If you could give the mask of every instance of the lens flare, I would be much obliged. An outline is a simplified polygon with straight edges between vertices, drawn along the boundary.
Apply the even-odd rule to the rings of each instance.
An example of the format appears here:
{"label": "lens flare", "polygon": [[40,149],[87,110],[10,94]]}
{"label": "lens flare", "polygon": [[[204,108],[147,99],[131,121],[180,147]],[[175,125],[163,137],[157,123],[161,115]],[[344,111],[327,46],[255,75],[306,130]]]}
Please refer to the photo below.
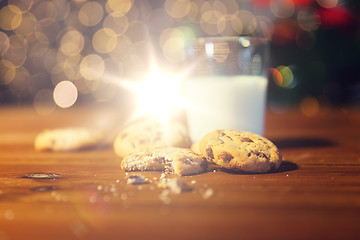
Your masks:
{"label": "lens flare", "polygon": [[138,105],[137,116],[146,115],[153,115],[165,121],[177,110],[181,109],[184,105],[181,93],[181,76],[164,72],[157,68],[153,68],[150,74],[141,81],[133,82],[128,81],[121,83],[126,87],[132,91],[135,96]]}

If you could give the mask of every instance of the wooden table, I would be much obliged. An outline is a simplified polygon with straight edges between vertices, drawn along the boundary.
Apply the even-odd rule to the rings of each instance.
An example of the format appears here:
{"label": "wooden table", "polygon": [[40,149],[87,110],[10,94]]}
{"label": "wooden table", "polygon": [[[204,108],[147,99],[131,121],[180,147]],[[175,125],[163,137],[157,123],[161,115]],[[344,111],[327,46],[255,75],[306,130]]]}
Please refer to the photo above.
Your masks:
{"label": "wooden table", "polygon": [[266,136],[276,143],[282,152],[284,161],[278,172],[266,174],[235,174],[222,171],[210,172],[193,176],[181,177],[193,187],[193,191],[177,194],[169,193],[157,187],[155,183],[162,173],[146,172],[140,173],[153,182],[145,185],[126,185],[126,174],[120,167],[120,160],[109,146],[93,150],[69,153],[35,152],[33,146],[34,136],[45,128],[81,126],[105,127],[110,140],[125,120],[117,109],[107,108],[76,108],[56,111],[49,116],[40,116],[30,107],[1,107],[0,112],[0,240],[25,239],[228,239],[293,239],[360,239],[360,113],[355,111],[325,111],[314,117],[307,117],[295,111],[280,115],[267,113]]}

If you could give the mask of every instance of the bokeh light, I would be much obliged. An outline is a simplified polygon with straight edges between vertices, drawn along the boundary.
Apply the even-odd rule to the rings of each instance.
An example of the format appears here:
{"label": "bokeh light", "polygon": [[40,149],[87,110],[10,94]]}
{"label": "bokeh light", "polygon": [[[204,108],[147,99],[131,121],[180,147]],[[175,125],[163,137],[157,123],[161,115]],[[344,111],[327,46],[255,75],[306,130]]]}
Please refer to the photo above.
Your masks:
{"label": "bokeh light", "polygon": [[[320,86],[312,83],[307,79],[316,79],[320,81],[332,75],[322,71],[298,74],[299,70],[304,71],[306,67],[327,65],[328,58],[322,59],[317,55],[327,37],[319,37],[323,30],[339,28],[343,31],[357,32],[352,28],[358,19],[346,5],[345,0],[259,0],[249,1],[227,0],[106,0],[102,1],[88,0],[48,0],[44,1],[34,0],[10,0],[1,2],[0,15],[0,102],[22,101],[34,103],[34,108],[42,104],[35,104],[45,97],[45,90],[53,89],[65,79],[72,82],[76,87],[79,97],[91,101],[112,102],[120,92],[113,90],[124,80],[137,81],[145,76],[151,69],[152,60],[156,60],[164,68],[170,66],[178,70],[184,63],[184,49],[188,41],[197,37],[212,36],[235,36],[244,35],[264,37],[270,41],[277,53],[272,56],[271,77],[277,91],[305,91],[317,87],[322,94]],[[314,59],[313,64],[301,63],[299,59],[290,60],[289,54]],[[333,59],[342,59],[340,53]],[[347,57],[348,61],[353,61],[351,57]],[[277,60],[284,57],[284,61]],[[299,63],[304,66],[298,68]],[[323,99],[331,97],[325,95]],[[308,83],[308,88],[303,86]],[[300,102],[300,97],[295,94]]]}
{"label": "bokeh light", "polygon": [[56,86],[53,93],[53,97],[55,102],[59,107],[63,108],[67,108],[72,106],[76,101],[78,97],[78,92],[76,86],[70,81],[64,80],[66,81],[62,81],[58,84]]}
{"label": "bokeh light", "polygon": [[82,59],[82,60],[80,64],[80,72],[83,77],[88,80],[92,80],[99,79],[103,74],[105,70],[105,65],[103,60],[101,56],[95,54],[91,54],[86,56]]}
{"label": "bokeh light", "polygon": [[114,31],[110,28],[102,28],[96,32],[93,36],[92,41],[92,45],[95,51],[99,53],[108,53],[112,51],[116,47],[117,41],[117,35],[115,31]]}
{"label": "bokeh light", "polygon": [[22,11],[15,5],[8,5],[0,9],[0,27],[4,30],[13,30],[17,28],[21,24],[22,20]]}
{"label": "bokeh light", "polygon": [[314,97],[310,96],[306,96],[300,103],[300,109],[303,114],[309,117],[312,117],[318,114],[320,109],[319,101]]}
{"label": "bokeh light", "polygon": [[79,20],[83,25],[88,26],[94,26],[98,24],[102,19],[103,15],[103,8],[101,4],[97,2],[91,1],[90,2],[86,2],[80,9],[78,14]]}

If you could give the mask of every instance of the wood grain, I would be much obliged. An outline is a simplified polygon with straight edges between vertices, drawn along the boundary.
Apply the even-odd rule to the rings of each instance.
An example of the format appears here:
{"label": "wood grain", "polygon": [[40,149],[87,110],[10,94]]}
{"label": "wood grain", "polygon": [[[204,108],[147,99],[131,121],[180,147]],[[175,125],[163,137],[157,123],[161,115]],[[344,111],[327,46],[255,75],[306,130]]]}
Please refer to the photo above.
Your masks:
{"label": "wood grain", "polygon": [[[143,185],[126,185],[126,175],[120,168],[120,159],[116,157],[110,144],[97,149],[70,153],[35,152],[32,144],[37,133],[46,128],[85,126],[102,128],[108,135],[108,144],[127,119],[118,110],[110,108],[76,108],[56,111],[49,116],[40,116],[30,107],[1,107],[0,112],[0,240],[17,239],[278,239],[360,239],[360,113],[355,111],[329,111],[310,118],[295,111],[280,115],[267,113],[266,136],[277,144],[283,155],[284,162],[276,173],[262,174],[238,174],[219,170],[182,178],[192,185],[193,190],[179,194],[164,194],[164,190],[157,188],[155,183],[162,173],[154,172],[140,173],[154,182]],[[28,174],[56,174],[51,179],[31,179]]]}

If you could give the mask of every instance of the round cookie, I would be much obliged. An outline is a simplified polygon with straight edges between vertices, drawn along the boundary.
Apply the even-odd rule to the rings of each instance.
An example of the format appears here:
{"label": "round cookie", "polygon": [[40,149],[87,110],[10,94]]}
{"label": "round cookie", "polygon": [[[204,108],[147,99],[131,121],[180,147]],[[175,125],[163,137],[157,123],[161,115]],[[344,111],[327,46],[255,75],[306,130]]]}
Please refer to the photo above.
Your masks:
{"label": "round cookie", "polygon": [[133,152],[149,148],[160,147],[180,147],[187,148],[191,146],[191,141],[186,128],[185,125],[178,121],[162,122],[159,119],[151,117],[143,118],[131,123],[121,130],[118,134],[114,142],[114,150],[117,155],[123,158]]}
{"label": "round cookie", "polygon": [[35,150],[42,151],[49,151],[60,152],[81,150],[91,148],[98,147],[102,143],[103,139],[103,135],[99,131],[91,129],[80,127],[74,127],[72,128],[66,128],[48,129],[41,132],[36,136],[34,146]]}
{"label": "round cookie", "polygon": [[224,168],[234,170],[238,170],[246,172],[254,172],[258,173],[267,172],[271,170],[276,170],[280,165],[282,160],[281,158],[281,154],[276,146],[268,139],[254,133],[242,131],[230,130],[216,130],[206,135],[200,142],[200,146],[199,146],[201,154],[207,157],[207,159]]}

